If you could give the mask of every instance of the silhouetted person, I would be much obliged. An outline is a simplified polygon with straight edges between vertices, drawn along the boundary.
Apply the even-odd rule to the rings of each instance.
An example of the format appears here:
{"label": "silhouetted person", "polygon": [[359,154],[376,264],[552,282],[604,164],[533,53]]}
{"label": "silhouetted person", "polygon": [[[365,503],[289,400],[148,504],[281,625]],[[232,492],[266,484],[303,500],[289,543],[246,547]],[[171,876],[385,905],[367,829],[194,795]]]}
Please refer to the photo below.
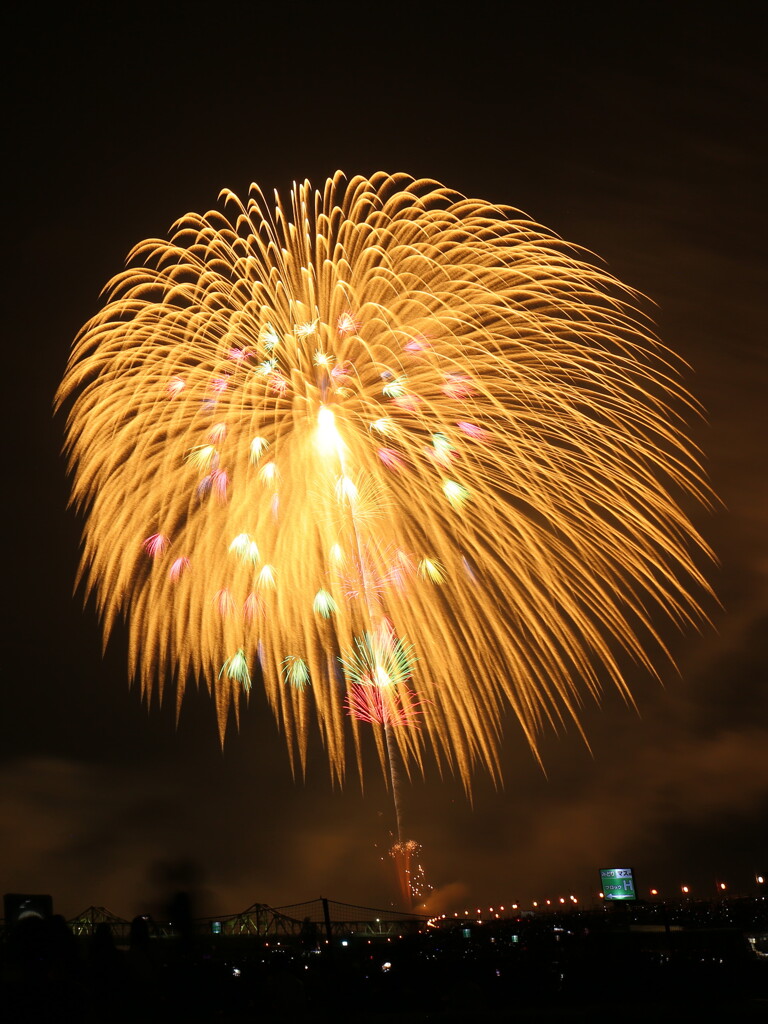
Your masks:
{"label": "silhouetted person", "polygon": [[127,961],[129,979],[136,988],[137,992],[149,989],[155,980],[156,966],[151,945],[150,920],[146,915],[141,915],[134,918],[131,923],[129,935],[129,947]]}
{"label": "silhouetted person", "polygon": [[88,958],[91,981],[96,995],[109,994],[113,997],[125,988],[127,980],[126,966],[124,954],[117,948],[110,924],[101,921],[96,927],[89,945]]}
{"label": "silhouetted person", "polygon": [[170,900],[167,909],[168,920],[172,927],[173,933],[176,937],[178,949],[182,956],[187,956],[192,952],[193,922],[192,899],[189,893],[185,891],[178,891]]}
{"label": "silhouetted person", "polygon": [[308,916],[303,919],[300,934],[300,940],[303,947],[308,950],[313,950],[318,948],[319,944],[319,932],[318,925],[311,921],[310,917]]}

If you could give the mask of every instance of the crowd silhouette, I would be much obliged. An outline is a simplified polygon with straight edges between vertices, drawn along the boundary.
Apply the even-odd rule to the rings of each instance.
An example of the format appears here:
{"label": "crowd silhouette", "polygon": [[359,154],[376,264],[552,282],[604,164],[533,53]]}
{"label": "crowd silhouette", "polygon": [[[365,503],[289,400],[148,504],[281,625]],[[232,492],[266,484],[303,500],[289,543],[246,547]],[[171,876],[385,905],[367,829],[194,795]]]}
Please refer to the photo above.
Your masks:
{"label": "crowd silhouette", "polygon": [[81,1024],[142,1024],[289,1020],[382,1022],[548,1020],[611,1021],[679,1020],[682,1012],[719,1006],[737,1020],[760,1020],[768,995],[768,924],[764,901],[755,901],[725,928],[720,921],[691,918],[685,928],[656,913],[655,923],[633,926],[628,918],[601,914],[539,915],[472,928],[461,925],[414,931],[397,939],[351,937],[327,942],[317,923],[305,918],[295,937],[269,942],[262,936],[225,936],[196,928],[188,895],[179,891],[168,905],[174,924],[160,926],[148,915],[135,916],[125,936],[106,921],[95,923],[89,934],[75,936],[63,916],[29,911],[6,923],[0,947],[0,995],[3,1019],[15,1024],[74,1022]]}

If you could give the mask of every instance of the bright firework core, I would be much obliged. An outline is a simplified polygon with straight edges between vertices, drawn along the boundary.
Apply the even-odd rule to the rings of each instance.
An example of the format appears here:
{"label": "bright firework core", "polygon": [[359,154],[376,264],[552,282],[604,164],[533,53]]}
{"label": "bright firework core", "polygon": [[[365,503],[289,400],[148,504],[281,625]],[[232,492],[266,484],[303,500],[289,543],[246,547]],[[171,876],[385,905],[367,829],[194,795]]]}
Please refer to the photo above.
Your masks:
{"label": "bright firework core", "polygon": [[635,307],[635,295],[545,229],[519,214],[404,175],[345,178],[339,172],[316,193],[304,182],[272,211],[255,185],[245,203],[225,191],[226,213],[188,214],[176,224],[170,241],[143,241],[108,289],[106,305],[79,334],[57,400],[69,407],[67,438],[74,502],[85,518],[81,579],[94,598],[106,633],[125,614],[130,635],[130,671],[147,695],[174,678],[180,701],[189,680],[203,679],[214,695],[222,738],[229,715],[260,677],[292,751],[303,765],[310,725],[317,724],[335,776],[342,779],[350,744],[360,768],[363,737],[372,731],[383,767],[394,779],[393,756],[421,766],[425,749],[468,783],[478,761],[496,776],[502,717],[511,708],[533,749],[542,727],[576,714],[585,691],[597,698],[606,678],[626,694],[620,653],[653,671],[661,645],[651,618],[659,611],[681,624],[699,618],[697,595],[707,590],[695,558],[705,547],[676,500],[685,491],[706,503],[708,490],[683,430],[683,415],[694,405],[677,377],[676,362]]}
{"label": "bright firework core", "polygon": [[332,409],[326,406],[321,406],[318,413],[317,442],[318,449],[322,455],[334,455],[341,459],[344,449],[343,442],[335,423],[335,417]]}

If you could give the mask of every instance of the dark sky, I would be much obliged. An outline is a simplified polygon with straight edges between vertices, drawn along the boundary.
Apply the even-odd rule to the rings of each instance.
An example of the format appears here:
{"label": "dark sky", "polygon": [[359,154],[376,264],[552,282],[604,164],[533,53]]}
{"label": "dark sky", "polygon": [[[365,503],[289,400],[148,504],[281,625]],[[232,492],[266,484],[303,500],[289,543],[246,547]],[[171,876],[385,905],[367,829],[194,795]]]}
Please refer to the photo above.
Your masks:
{"label": "dark sky", "polygon": [[170,887],[195,884],[201,912],[232,913],[256,901],[282,905],[324,895],[347,902],[384,907],[395,895],[384,856],[392,823],[391,801],[374,773],[365,788],[332,789],[321,749],[312,747],[307,780],[294,782],[282,740],[259,694],[221,753],[212,703],[190,692],[176,728],[172,706],[147,710],[127,684],[120,636],[103,657],[96,615],[72,595],[80,528],[69,512],[61,448],[63,425],[50,411],[72,338],[99,306],[99,292],[137,240],[164,234],[180,214],[212,207],[222,186],[244,192],[252,179],[268,190],[307,177],[317,186],[338,167],[350,174],[388,170],[432,177],[468,195],[514,206],[604,258],[611,272],[653,299],[659,334],[692,365],[685,383],[706,408],[706,419],[690,425],[723,507],[692,513],[721,563],[708,571],[723,607],[708,605],[713,627],[668,638],[680,671],[659,665],[664,685],[629,669],[639,714],[611,693],[583,710],[591,754],[573,729],[543,738],[544,777],[511,718],[505,732],[502,792],[478,774],[472,807],[457,782],[429,773],[405,790],[407,832],[424,844],[424,867],[446,908],[575,894],[591,900],[600,866],[634,864],[642,884],[672,891],[683,881],[710,895],[718,878],[747,892],[757,871],[768,872],[768,702],[766,426],[766,27],[749,5],[645,4],[500,4],[378,5],[254,4],[65,5],[52,14],[17,4],[6,17],[5,349],[12,361],[6,372],[5,579],[7,636],[0,720],[0,881],[3,891],[50,892],[65,915],[96,903],[124,915],[158,907]]}

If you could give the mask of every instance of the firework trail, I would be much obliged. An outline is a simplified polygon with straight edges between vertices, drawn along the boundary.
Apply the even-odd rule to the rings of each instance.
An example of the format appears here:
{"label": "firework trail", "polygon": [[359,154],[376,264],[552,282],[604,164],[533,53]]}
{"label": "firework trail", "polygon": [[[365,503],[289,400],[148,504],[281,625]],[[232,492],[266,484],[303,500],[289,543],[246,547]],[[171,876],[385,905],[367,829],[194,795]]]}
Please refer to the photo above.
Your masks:
{"label": "firework trail", "polygon": [[635,295],[580,253],[522,215],[404,175],[345,178],[339,172],[317,193],[305,182],[271,208],[255,185],[246,203],[224,191],[224,210],[184,216],[169,239],[144,241],[107,288],[105,305],[78,336],[56,401],[68,406],[67,441],[74,504],[85,518],[81,580],[97,606],[106,639],[120,618],[127,619],[131,672],[147,696],[172,682],[179,702],[190,680],[203,680],[215,698],[221,735],[255,680],[262,682],[295,763],[302,767],[312,723],[320,730],[334,777],[343,779],[350,749],[362,774],[362,736],[372,731],[386,776],[422,766],[425,750],[468,785],[476,763],[496,777],[502,715],[511,707],[534,751],[542,726],[577,717],[584,695],[598,696],[607,679],[629,699],[620,661],[635,660],[652,673],[662,643],[652,624],[660,611],[680,625],[701,618],[696,594],[708,589],[695,563],[705,547],[674,495],[706,502],[708,491],[683,425],[694,404],[679,382],[678,367],[636,308]]}

